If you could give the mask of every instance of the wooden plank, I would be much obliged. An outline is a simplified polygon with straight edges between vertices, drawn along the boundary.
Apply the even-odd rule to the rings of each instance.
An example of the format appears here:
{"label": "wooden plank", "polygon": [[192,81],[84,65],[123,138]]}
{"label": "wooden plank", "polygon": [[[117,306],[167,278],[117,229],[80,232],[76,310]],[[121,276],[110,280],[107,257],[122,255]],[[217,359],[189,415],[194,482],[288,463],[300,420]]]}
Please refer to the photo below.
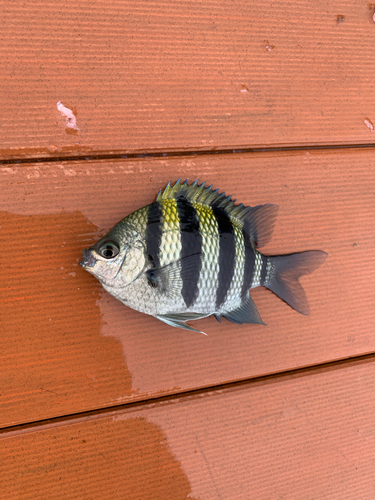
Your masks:
{"label": "wooden plank", "polygon": [[2,6],[0,108],[1,145],[0,154],[2,158],[79,155],[155,151],[186,150],[328,143],[333,144],[375,142],[371,124],[375,124],[375,115],[370,105],[375,99],[374,38],[373,5],[359,0],[332,0],[324,3],[305,0],[272,3],[246,0],[175,1],[153,2],[143,0],[119,2],[67,0],[62,7],[58,0],[28,3],[18,1],[6,3]]}
{"label": "wooden plank", "polygon": [[[226,155],[180,159],[37,164],[26,167],[2,167],[0,171],[2,191],[0,202],[2,251],[0,255],[1,290],[0,383],[2,390],[0,421],[3,426],[125,403],[258,376],[368,353],[375,351],[374,324],[375,299],[373,258],[375,242],[373,221],[375,217],[373,151],[289,154]],[[270,255],[312,249],[324,249],[329,255],[324,267],[302,280],[312,309],[310,317],[299,315],[265,288],[252,291],[252,296],[266,325],[236,325],[225,320],[220,324],[212,317],[195,322],[196,326],[207,333],[207,337],[167,326],[154,318],[129,309],[105,292],[97,280],[78,266],[82,249],[91,245],[126,214],[151,202],[168,181],[186,177],[193,179],[198,176],[246,204],[277,203],[280,209],[273,239],[263,252]]]}
{"label": "wooden plank", "polygon": [[291,500],[311,499],[350,500],[355,498],[370,500],[374,499],[375,423],[374,358],[365,362],[350,362],[338,367],[312,370],[293,376],[283,376],[222,390],[108,414],[5,434],[0,439],[2,489],[0,497],[8,500],[17,499],[123,499],[141,500],[150,498],[168,500],[179,498],[206,499],[266,499],[287,498]]}

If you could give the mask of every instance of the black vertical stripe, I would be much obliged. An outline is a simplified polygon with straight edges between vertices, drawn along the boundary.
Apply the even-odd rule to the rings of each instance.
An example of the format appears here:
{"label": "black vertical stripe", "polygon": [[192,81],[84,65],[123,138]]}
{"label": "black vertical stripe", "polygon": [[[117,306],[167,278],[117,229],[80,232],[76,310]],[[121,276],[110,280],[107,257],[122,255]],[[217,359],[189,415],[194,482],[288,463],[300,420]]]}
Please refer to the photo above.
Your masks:
{"label": "black vertical stripe", "polygon": [[235,238],[234,229],[229,217],[224,209],[217,207],[214,205],[211,207],[218,224],[219,238],[219,265],[218,288],[216,294],[216,309],[218,310],[224,302],[228,291],[230,287],[234,273],[235,265]]}
{"label": "black vertical stripe", "polygon": [[243,279],[241,294],[242,298],[246,298],[248,295],[249,288],[250,289],[253,278],[255,265],[255,254],[250,242],[249,237],[245,229],[243,229],[242,232],[244,238],[245,252],[244,274]]}
{"label": "black vertical stripe", "polygon": [[260,285],[263,286],[266,278],[267,270],[267,261],[268,261],[267,257],[266,257],[262,255],[262,266],[260,278]]}
{"label": "black vertical stripe", "polygon": [[198,295],[198,284],[201,268],[202,238],[200,231],[198,216],[194,207],[189,201],[181,197],[176,200],[179,219],[180,223],[181,239],[181,276],[183,285],[182,288],[182,296],[188,309],[195,301]]}
{"label": "black vertical stripe", "polygon": [[146,248],[148,259],[152,263],[154,268],[160,268],[160,254],[162,234],[162,211],[159,202],[155,202],[149,206],[148,214],[148,218],[146,232]]}

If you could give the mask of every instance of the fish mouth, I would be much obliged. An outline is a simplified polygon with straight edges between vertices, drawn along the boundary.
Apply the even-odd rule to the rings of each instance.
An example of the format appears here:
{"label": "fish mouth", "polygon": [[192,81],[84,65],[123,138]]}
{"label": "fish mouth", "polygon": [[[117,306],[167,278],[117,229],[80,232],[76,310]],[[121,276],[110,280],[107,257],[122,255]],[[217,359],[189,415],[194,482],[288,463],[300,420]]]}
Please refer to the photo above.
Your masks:
{"label": "fish mouth", "polygon": [[79,262],[79,265],[85,269],[94,267],[96,262],[96,259],[90,250],[91,249],[84,249],[82,253],[82,261]]}

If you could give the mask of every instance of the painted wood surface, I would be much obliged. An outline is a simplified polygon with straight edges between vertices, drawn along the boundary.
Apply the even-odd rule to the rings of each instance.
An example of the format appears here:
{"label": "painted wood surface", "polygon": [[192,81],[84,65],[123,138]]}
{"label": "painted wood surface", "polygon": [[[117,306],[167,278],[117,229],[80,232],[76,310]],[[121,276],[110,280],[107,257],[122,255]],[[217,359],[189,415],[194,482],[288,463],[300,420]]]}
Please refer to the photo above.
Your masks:
{"label": "painted wood surface", "polygon": [[43,0],[43,2],[4,2],[1,8],[0,113],[0,158],[21,158],[184,150],[262,147],[282,145],[351,144],[374,142],[374,57],[375,26],[373,19],[374,4],[357,0],[250,2],[246,0],[175,1],[73,1]]}
{"label": "painted wood surface", "polygon": [[370,500],[374,498],[375,425],[374,357],[362,362],[351,362],[328,368],[303,371],[297,375],[279,377],[242,384],[225,390],[212,391],[121,411],[3,434],[0,440],[0,474],[8,480],[2,483],[0,498],[5,500],[24,499],[56,500],[61,498],[103,500],[123,499],[142,500],[210,499],[257,500],[286,498],[290,500],[313,499],[353,499]]}
{"label": "painted wood surface", "polygon": [[[6,2],[1,5],[0,70],[0,499],[104,499],[149,500],[214,499],[363,500],[374,499],[374,441],[375,269],[374,78],[375,4],[355,0],[256,2],[242,0],[103,2],[48,0],[34,3]],[[274,234],[264,253],[273,255],[317,248],[329,252],[323,267],[302,280],[311,306],[311,317],[300,316],[265,288],[252,291],[253,298],[267,326],[234,324],[209,318],[194,323],[209,336],[177,330],[122,305],[104,291],[98,282],[78,266],[82,250],[92,244],[125,215],[153,201],[160,188],[180,177],[205,181],[246,204],[277,203],[280,207]],[[314,150],[327,145],[336,149]]]}
{"label": "painted wood surface", "polygon": [[[372,149],[355,151],[287,154],[223,155],[185,159],[54,163],[2,167],[0,171],[3,198],[0,203],[2,244],[5,251],[1,252],[1,324],[0,347],[1,425],[6,426],[153,398],[328,362],[374,352],[374,255],[375,180]],[[160,188],[179,177],[200,178],[247,204],[278,203],[280,208],[272,242],[262,250],[270,255],[312,249],[324,249],[329,255],[325,265],[303,281],[311,307],[311,317],[301,316],[266,289],[254,289],[251,294],[267,326],[232,324],[224,319],[220,325],[213,317],[195,322],[208,336],[172,328],[151,317],[129,309],[105,292],[97,280],[78,266],[82,249],[90,246],[125,215],[153,201]]]}

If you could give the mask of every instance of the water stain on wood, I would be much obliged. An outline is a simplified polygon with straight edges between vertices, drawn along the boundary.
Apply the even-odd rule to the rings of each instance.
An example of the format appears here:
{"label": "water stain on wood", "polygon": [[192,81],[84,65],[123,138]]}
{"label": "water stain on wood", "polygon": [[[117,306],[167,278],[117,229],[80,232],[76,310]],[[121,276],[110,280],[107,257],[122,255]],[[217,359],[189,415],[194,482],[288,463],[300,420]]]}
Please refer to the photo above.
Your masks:
{"label": "water stain on wood", "polygon": [[[99,404],[103,396],[110,388],[114,398],[131,394],[131,376],[125,363],[121,344],[117,339],[101,336],[102,319],[98,302],[102,292],[90,277],[78,272],[78,262],[82,249],[97,238],[97,228],[78,211],[46,215],[18,215],[0,211],[2,251],[0,255],[0,293],[2,350],[0,354],[0,383],[3,399],[0,421],[9,424],[29,421],[38,415],[39,419],[80,411],[91,408],[95,399]],[[19,401],[22,394],[25,399],[20,406]]]}
{"label": "water stain on wood", "polygon": [[[147,499],[162,500],[186,499],[197,500],[190,496],[191,490],[190,484],[180,464],[170,452],[166,436],[158,426],[142,417],[120,420],[99,419],[65,426],[59,426],[46,432],[32,432],[20,435],[14,439],[1,440],[0,445],[1,454],[10,469],[6,471],[8,479],[4,485],[4,498],[38,498],[38,500],[52,500],[64,498],[77,499],[120,499],[143,500]],[[16,462],[7,460],[12,457],[17,457]],[[33,450],[33,453],[25,453],[24,449]]]}

